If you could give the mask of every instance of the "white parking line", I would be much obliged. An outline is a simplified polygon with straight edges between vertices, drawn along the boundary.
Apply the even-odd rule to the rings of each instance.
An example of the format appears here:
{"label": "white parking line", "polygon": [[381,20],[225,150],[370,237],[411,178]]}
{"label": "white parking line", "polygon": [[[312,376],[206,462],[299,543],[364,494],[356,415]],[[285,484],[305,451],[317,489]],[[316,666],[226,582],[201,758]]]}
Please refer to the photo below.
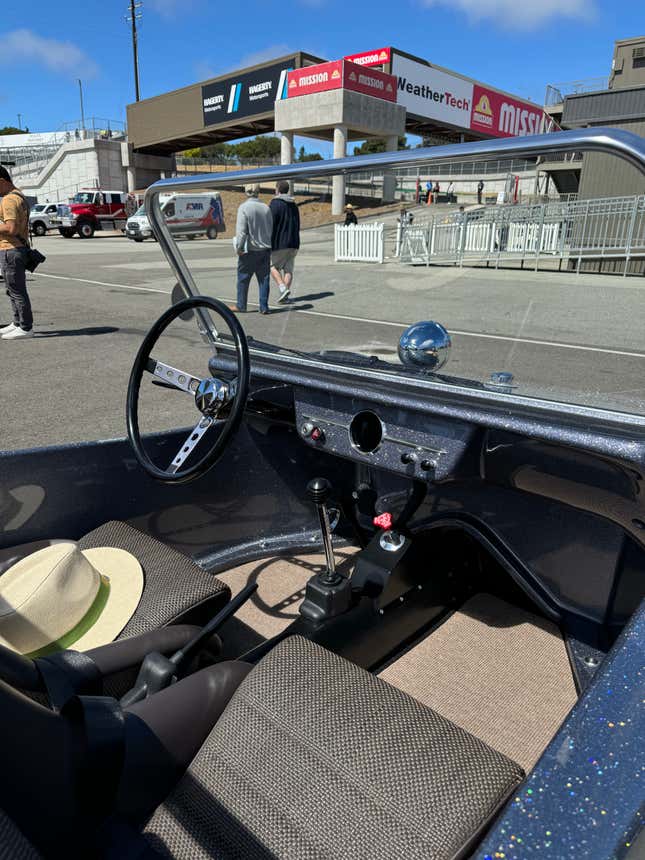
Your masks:
{"label": "white parking line", "polygon": [[[645,358],[645,354],[636,352],[614,350],[614,349],[571,344],[542,340],[464,331],[450,328],[449,332],[451,336],[456,335],[461,336],[537,345],[541,345],[559,348],[602,353],[640,358]],[[407,328],[410,323],[403,323],[355,317],[318,311],[292,309],[297,313],[364,323],[401,328]],[[219,297],[224,301],[231,301],[231,299]],[[257,303],[249,302],[251,304],[257,305]],[[297,301],[297,297],[293,300]]]}
{"label": "white parking line", "polygon": [[[599,353],[638,358],[645,358],[645,353],[619,350],[535,339],[490,334],[450,329],[451,336],[460,336],[552,347],[557,348]],[[75,282],[135,291],[142,291],[170,295],[170,291],[140,286],[119,284],[43,273],[35,273],[37,277],[51,278]],[[294,312],[319,317],[328,318],[400,328],[406,328],[410,323],[405,323],[355,317],[351,316],[318,311],[290,309]],[[217,297],[221,300],[228,302],[233,300],[229,297]],[[249,302],[249,304],[257,305],[257,303]]]}
{"label": "white parking line", "polygon": [[128,285],[91,280],[84,278],[76,278],[68,276],[62,276],[37,272],[35,272],[36,277],[50,278],[109,287],[129,290],[159,293],[169,295],[170,291],[140,286]]}

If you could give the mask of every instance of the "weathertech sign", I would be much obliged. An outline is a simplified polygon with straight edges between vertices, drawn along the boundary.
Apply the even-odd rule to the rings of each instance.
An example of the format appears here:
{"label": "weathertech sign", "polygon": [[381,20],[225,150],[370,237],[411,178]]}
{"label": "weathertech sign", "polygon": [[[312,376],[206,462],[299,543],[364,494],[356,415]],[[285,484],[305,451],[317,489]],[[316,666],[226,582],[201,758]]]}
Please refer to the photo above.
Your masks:
{"label": "weathertech sign", "polygon": [[473,131],[485,132],[496,137],[511,137],[538,134],[551,129],[545,125],[545,112],[535,105],[515,99],[504,94],[486,89],[476,84],[473,88],[473,109],[470,126]]}
{"label": "weathertech sign", "polygon": [[553,130],[553,124],[539,106],[484,87],[474,82],[394,52],[392,60],[392,71],[396,78],[398,93],[398,103],[405,106],[409,114],[464,130],[468,130],[494,137],[510,137],[531,135]]}
{"label": "weathertech sign", "polygon": [[379,66],[389,63],[391,58],[391,48],[387,47],[368,52],[364,52],[347,56],[344,59],[362,66]]}
{"label": "weathertech sign", "polygon": [[289,72],[287,83],[288,98],[342,88],[355,91],[389,101],[396,102],[396,81],[392,76],[374,69],[369,69],[346,60],[339,60]]}

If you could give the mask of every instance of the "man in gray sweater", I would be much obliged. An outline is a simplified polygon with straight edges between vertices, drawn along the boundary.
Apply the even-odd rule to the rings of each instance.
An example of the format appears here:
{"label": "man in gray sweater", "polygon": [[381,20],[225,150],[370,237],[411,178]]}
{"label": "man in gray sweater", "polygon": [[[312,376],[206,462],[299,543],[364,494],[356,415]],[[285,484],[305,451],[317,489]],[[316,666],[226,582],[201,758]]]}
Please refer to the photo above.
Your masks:
{"label": "man in gray sweater", "polygon": [[272,227],[272,214],[268,206],[257,198],[261,189],[258,183],[244,187],[248,198],[238,207],[235,239],[234,243],[238,256],[237,285],[237,303],[229,308],[235,312],[245,312],[247,308],[247,298],[252,275],[258,277],[260,314],[269,314],[268,302],[270,283],[270,266]]}

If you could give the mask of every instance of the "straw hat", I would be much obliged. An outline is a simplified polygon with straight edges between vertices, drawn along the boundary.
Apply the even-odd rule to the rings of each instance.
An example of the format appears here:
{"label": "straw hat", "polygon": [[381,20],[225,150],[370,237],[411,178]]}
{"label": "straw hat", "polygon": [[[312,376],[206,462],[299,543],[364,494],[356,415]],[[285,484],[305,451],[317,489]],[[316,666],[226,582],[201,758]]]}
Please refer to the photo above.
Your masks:
{"label": "straw hat", "polygon": [[136,610],[143,591],[144,579],[141,566],[134,556],[121,549],[102,547],[81,551],[76,543],[65,541],[42,549],[20,560],[0,577],[0,645],[31,657],[41,656],[65,648],[83,651],[112,642],[124,628]]}
{"label": "straw hat", "polygon": [[355,208],[351,203],[347,203],[349,204],[346,204],[345,209],[353,210]]}

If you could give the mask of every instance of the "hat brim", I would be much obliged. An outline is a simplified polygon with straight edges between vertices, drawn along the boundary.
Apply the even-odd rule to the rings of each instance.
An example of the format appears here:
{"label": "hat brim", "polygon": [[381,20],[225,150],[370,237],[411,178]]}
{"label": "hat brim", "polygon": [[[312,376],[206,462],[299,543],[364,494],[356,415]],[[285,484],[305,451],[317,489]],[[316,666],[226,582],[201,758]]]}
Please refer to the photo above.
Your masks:
{"label": "hat brim", "polygon": [[84,651],[107,644],[115,640],[135,613],[143,592],[144,584],[144,574],[139,561],[130,553],[124,550],[110,547],[99,547],[82,551],[84,556],[101,575],[109,580],[109,592],[105,605],[98,618],[89,630],[69,646],[73,650]]}

